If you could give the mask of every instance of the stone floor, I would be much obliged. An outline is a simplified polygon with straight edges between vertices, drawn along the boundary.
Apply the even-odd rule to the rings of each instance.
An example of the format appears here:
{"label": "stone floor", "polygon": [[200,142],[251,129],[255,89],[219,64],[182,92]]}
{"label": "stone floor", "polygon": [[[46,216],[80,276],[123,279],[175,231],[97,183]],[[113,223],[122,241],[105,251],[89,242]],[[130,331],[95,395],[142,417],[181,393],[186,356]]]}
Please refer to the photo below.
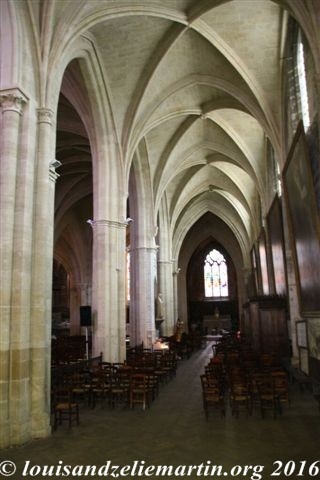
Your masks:
{"label": "stone floor", "polygon": [[[318,474],[314,476],[315,470],[309,470],[310,465],[320,458],[320,412],[310,391],[301,392],[296,385],[291,386],[292,405],[284,409],[283,415],[275,419],[270,415],[263,419],[258,411],[248,417],[242,414],[237,418],[232,417],[229,410],[224,418],[214,411],[206,421],[203,411],[199,376],[212,353],[211,344],[188,359],[180,360],[176,378],[161,386],[159,395],[150,408],[144,411],[137,407],[132,410],[120,405],[113,409],[106,405],[98,404],[95,409],[81,408],[80,425],[69,430],[65,425],[60,426],[48,439],[35,441],[26,445],[0,451],[0,463],[8,459],[16,464],[16,473],[9,478],[18,479],[40,477],[35,469],[30,471],[35,475],[23,475],[25,462],[30,461],[28,473],[33,465],[90,465],[103,466],[108,460],[120,466],[133,465],[134,460],[146,465],[211,465],[223,465],[224,476],[253,479],[266,479],[280,464],[275,462],[282,462],[282,474],[276,478],[295,477],[300,469],[304,468],[304,478],[320,478],[320,461]],[[194,470],[190,478],[200,478],[205,470]],[[264,467],[263,471],[257,467],[245,473],[245,465],[254,467],[260,465]],[[151,477],[137,472],[134,476],[142,479]],[[56,469],[52,478],[61,477]],[[100,478],[97,474],[89,478]],[[240,467],[231,471],[236,464]]]}

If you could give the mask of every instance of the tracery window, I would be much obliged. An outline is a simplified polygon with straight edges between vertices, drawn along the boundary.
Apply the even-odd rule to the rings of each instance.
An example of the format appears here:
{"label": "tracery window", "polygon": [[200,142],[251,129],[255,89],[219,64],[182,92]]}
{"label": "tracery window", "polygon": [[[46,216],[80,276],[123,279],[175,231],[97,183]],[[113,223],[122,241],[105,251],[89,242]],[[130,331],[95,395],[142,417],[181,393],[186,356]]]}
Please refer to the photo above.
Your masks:
{"label": "tracery window", "polygon": [[205,293],[205,297],[224,297],[228,296],[228,276],[227,265],[225,257],[218,250],[214,249],[207,254],[204,264],[204,275]]}

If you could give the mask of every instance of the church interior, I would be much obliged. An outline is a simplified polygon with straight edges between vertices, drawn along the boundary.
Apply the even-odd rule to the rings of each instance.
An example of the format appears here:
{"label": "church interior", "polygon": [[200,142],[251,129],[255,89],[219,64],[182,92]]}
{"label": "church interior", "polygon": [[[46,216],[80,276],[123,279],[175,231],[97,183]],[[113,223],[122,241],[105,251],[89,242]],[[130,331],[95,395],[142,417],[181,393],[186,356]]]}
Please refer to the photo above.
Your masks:
{"label": "church interior", "polygon": [[[0,5],[0,191],[1,237],[0,359],[0,475],[11,475],[10,465],[1,461],[10,457],[23,475],[41,476],[41,465],[104,465],[108,460],[124,466],[140,461],[140,478],[161,474],[156,465],[180,465],[174,476],[187,475],[181,465],[196,465],[193,475],[212,474],[212,465],[224,465],[226,475],[260,480],[271,474],[315,476],[320,436],[320,4],[319,0],[1,0]],[[148,473],[141,462],[155,466]]]}

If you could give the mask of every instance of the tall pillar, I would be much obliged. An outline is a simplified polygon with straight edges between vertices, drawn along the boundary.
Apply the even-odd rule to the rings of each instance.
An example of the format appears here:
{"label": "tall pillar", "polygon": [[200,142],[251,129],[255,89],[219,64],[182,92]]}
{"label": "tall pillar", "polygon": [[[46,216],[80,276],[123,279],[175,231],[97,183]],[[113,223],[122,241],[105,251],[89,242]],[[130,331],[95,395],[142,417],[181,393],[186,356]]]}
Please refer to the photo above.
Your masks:
{"label": "tall pillar", "polygon": [[55,182],[58,176],[54,170],[55,161],[53,155],[55,144],[55,126],[53,120],[53,112],[45,107],[37,110],[38,116],[38,129],[37,160],[35,182],[34,238],[33,243],[31,315],[31,361],[32,369],[31,388],[32,438],[46,437],[50,432],[50,391],[51,325],[52,321],[51,314],[53,250],[54,212],[54,200]]}
{"label": "tall pillar", "polygon": [[[12,433],[12,422],[20,414],[19,407],[16,402],[15,387],[19,386],[19,390],[22,385],[26,383],[28,374],[22,367],[23,363],[22,354],[17,344],[13,344],[17,333],[11,321],[13,313],[12,304],[14,237],[14,232],[16,220],[17,170],[21,129],[21,119],[24,105],[27,101],[26,96],[17,88],[0,91],[1,117],[1,123],[0,150],[1,154],[0,167],[0,257],[1,293],[0,301],[1,315],[0,356],[0,448],[16,443],[16,435]],[[18,437],[21,443],[27,432],[28,427],[23,416],[23,432],[19,431]],[[24,342],[29,342],[27,337]]]}
{"label": "tall pillar", "polygon": [[130,309],[130,342],[131,346],[139,345],[142,343],[145,348],[151,348],[155,340],[155,291],[156,267],[157,247],[146,247],[136,245],[131,250],[131,286]]}
{"label": "tall pillar", "polygon": [[175,281],[174,274],[176,269],[175,260],[172,260],[172,242],[170,224],[170,217],[166,200],[164,198],[161,202],[158,215],[159,230],[158,237],[159,245],[158,272],[158,292],[163,293],[163,298],[165,314],[165,319],[161,326],[162,331],[165,336],[169,336],[173,335],[176,321],[178,317],[176,305],[177,303],[175,296],[177,292],[175,288]]}
{"label": "tall pillar", "polygon": [[174,306],[174,326],[176,325],[178,318],[183,324],[183,330],[188,332],[188,304],[187,299],[186,280],[186,276],[184,271],[181,276],[181,271],[179,267],[175,267],[173,273],[173,284]]}
{"label": "tall pillar", "polygon": [[125,286],[126,264],[125,233],[126,223],[108,220],[95,220],[91,222],[93,230],[93,271],[92,294],[93,337],[93,354],[98,355],[102,352],[104,361],[116,362],[120,362],[124,360],[126,355],[126,348],[125,339],[126,335],[125,314]]}
{"label": "tall pillar", "polygon": [[174,312],[174,307],[175,303],[174,298],[174,293],[173,264],[172,260],[168,260],[158,259],[158,269],[159,277],[158,290],[162,293],[163,297],[164,307],[165,316],[164,321],[161,326],[162,333],[166,336],[171,336],[174,331],[174,326],[176,318]]}

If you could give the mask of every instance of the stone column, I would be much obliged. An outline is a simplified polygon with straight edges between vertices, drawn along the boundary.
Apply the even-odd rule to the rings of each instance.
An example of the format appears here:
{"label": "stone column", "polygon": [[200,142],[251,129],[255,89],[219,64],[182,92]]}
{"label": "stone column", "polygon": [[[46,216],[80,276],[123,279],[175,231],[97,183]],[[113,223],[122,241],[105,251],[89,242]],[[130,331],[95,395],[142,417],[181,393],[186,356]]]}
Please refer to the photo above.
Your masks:
{"label": "stone column", "polygon": [[172,260],[158,260],[158,267],[159,278],[158,287],[158,291],[162,293],[163,297],[165,316],[164,322],[162,323],[161,328],[163,335],[168,336],[172,335],[174,330],[175,319],[174,310],[174,301],[173,278],[173,264]]}
{"label": "stone column", "polygon": [[116,362],[120,362],[124,360],[126,355],[125,334],[126,334],[125,315],[125,272],[126,264],[125,233],[126,223],[108,220],[95,220],[91,222],[93,230],[93,272],[92,295],[93,337],[93,354],[98,355],[102,352],[104,361]]}
{"label": "stone column", "polygon": [[35,200],[33,234],[32,290],[31,303],[31,363],[32,367],[31,390],[32,438],[46,437],[50,432],[50,389],[51,331],[52,317],[51,313],[52,293],[53,240],[54,222],[54,200],[55,182],[58,176],[55,172],[55,161],[53,155],[55,144],[55,126],[53,120],[53,112],[45,107],[37,110],[38,116],[38,129],[37,160],[35,180]]}
{"label": "stone column", "polygon": [[173,335],[176,321],[178,317],[177,312],[177,300],[176,296],[177,292],[174,274],[177,269],[176,260],[172,260],[172,235],[170,225],[170,217],[167,203],[164,198],[161,202],[158,215],[158,237],[159,247],[158,270],[158,292],[162,292],[166,316],[166,317],[161,327],[164,335],[169,336]]}
{"label": "stone column", "polygon": [[[187,320],[188,316],[187,295],[186,287],[183,284],[183,279],[185,282],[185,273],[182,277],[180,274],[181,271],[179,267],[174,266],[173,271],[173,284],[174,306],[174,329],[178,319],[183,322],[183,330],[186,331],[188,330],[188,324]],[[179,289],[179,295],[177,294]]]}
{"label": "stone column", "polygon": [[142,343],[145,348],[151,348],[155,340],[155,291],[156,265],[157,247],[150,247],[136,246],[131,251],[131,286],[130,309],[130,346],[140,345]]}
{"label": "stone column", "polygon": [[[19,153],[19,142],[21,131],[21,117],[28,98],[17,88],[0,91],[1,119],[0,152],[1,152],[0,169],[0,263],[1,295],[0,299],[1,319],[0,354],[0,448],[17,443],[11,432],[11,422],[16,416],[18,406],[12,403],[16,382],[19,386],[26,383],[27,372],[20,369],[19,354],[11,353],[11,348],[12,336],[16,333],[11,325],[12,307],[13,268],[14,236],[17,186],[16,182]],[[23,415],[23,427],[24,431],[29,428]],[[20,444],[26,438],[21,433]]]}

